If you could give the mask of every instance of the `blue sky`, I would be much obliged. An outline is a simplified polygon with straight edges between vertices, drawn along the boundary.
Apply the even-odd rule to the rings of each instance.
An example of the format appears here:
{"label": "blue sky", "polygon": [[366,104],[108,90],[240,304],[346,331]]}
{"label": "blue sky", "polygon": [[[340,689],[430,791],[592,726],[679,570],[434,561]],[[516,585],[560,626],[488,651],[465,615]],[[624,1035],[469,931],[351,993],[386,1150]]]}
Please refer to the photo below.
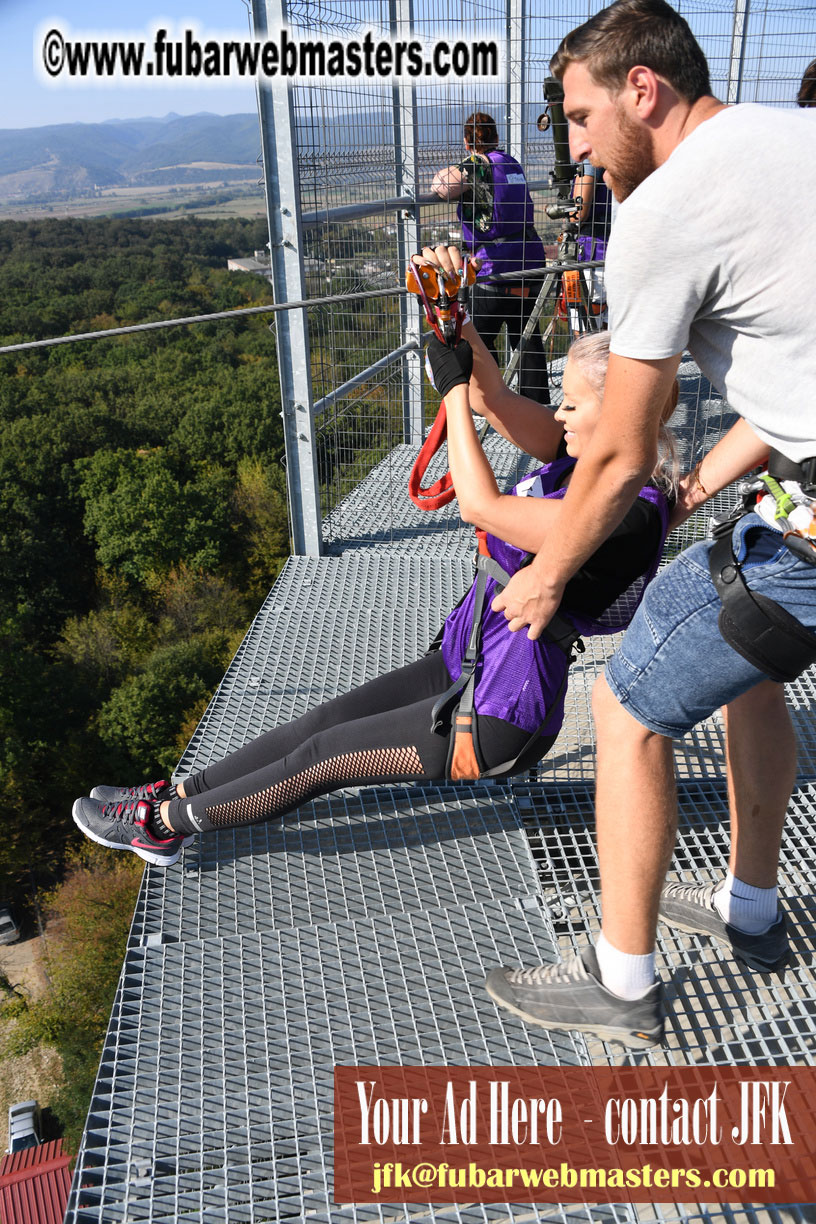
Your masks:
{"label": "blue sky", "polygon": [[85,31],[123,35],[146,36],[153,25],[165,19],[172,26],[195,24],[205,34],[249,33],[247,7],[243,0],[117,0],[116,5],[107,0],[0,0],[0,42],[2,58],[0,128],[22,128],[69,122],[97,122],[112,118],[125,118],[205,111],[223,114],[255,112],[256,108],[254,85],[249,81],[234,86],[214,88],[203,84],[169,89],[148,81],[137,86],[75,87],[52,88],[40,82],[34,68],[34,33],[46,22],[79,34]]}
{"label": "blue sky", "polygon": [[[192,23],[203,36],[247,35],[249,30],[246,0],[115,0],[4,0],[0,0],[0,46],[2,53],[0,128],[24,128],[57,123],[86,122],[211,111],[220,114],[256,112],[255,90],[252,82],[214,87],[202,81],[171,88],[149,79],[128,85],[111,83],[105,87],[47,86],[35,71],[35,33],[56,26],[66,33],[148,38],[159,23],[178,28]],[[759,0],[751,5],[743,100],[792,103],[803,69],[816,52],[816,1],[786,6],[777,0]],[[729,2],[721,6],[702,6],[695,0],[680,0],[705,50],[718,86],[727,75],[732,19]],[[531,10],[550,15],[547,46],[536,50],[538,59],[551,53],[563,33],[586,17],[587,0],[560,0],[558,7],[538,2]],[[438,0],[440,17],[450,13],[457,0]],[[531,45],[535,46],[541,22],[533,20]],[[358,0],[361,21],[366,11],[366,0]],[[540,63],[533,87],[539,91]],[[594,10],[599,0],[589,0]]]}

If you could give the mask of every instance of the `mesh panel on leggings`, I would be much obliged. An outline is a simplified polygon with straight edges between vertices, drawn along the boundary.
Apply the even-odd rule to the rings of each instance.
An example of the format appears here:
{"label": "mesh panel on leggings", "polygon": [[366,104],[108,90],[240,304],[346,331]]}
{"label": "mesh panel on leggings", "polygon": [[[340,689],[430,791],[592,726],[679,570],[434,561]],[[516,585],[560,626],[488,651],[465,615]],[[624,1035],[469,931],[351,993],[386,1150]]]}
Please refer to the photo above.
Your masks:
{"label": "mesh panel on leggings", "polygon": [[372,784],[385,780],[413,781],[426,775],[415,746],[374,749],[338,755],[318,763],[278,783],[242,798],[206,807],[207,818],[214,827],[226,827],[255,823],[289,811],[310,799],[350,784]]}

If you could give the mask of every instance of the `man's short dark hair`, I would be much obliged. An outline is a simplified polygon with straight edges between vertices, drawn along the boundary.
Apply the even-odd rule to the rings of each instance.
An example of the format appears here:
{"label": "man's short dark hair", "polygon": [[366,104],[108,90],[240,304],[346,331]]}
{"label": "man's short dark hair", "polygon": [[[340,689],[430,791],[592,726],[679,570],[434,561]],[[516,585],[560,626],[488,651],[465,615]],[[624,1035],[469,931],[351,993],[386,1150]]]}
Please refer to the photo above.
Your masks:
{"label": "man's short dark hair", "polygon": [[805,70],[797,97],[797,102],[800,107],[805,107],[816,106],[816,59],[814,59]]}
{"label": "man's short dark hair", "polygon": [[711,92],[707,61],[688,24],[665,0],[617,0],[564,37],[551,63],[551,72],[561,81],[567,66],[573,62],[583,62],[596,82],[614,94],[624,86],[629,69],[637,65],[649,67],[687,101],[692,103]]}

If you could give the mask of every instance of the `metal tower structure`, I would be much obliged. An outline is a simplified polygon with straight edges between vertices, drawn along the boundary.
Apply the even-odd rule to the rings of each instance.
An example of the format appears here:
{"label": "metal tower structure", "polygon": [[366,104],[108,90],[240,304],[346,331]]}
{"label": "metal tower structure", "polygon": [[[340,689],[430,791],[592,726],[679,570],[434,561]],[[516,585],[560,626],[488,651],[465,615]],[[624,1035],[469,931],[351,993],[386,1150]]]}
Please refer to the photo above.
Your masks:
{"label": "metal tower structure", "polygon": [[[366,789],[311,802],[282,822],[219,832],[188,847],[178,868],[145,872],[66,1216],[70,1224],[125,1222],[397,1221],[678,1224],[806,1224],[816,1205],[421,1205],[360,1206],[332,1201],[333,1069],[336,1064],[601,1065],[813,1064],[816,1047],[816,987],[812,935],[812,850],[816,795],[816,673],[804,676],[787,690],[802,749],[782,860],[796,960],[783,979],[746,976],[695,938],[662,931],[657,956],[670,981],[666,1045],[642,1055],[528,1028],[496,1009],[481,987],[492,965],[555,960],[598,928],[597,871],[591,824],[594,743],[588,698],[593,680],[614,642],[596,640],[573,672],[565,728],[554,751],[534,776],[491,784]],[[289,93],[261,90],[260,105],[277,301],[332,295],[334,302],[288,310],[278,330],[294,552],[251,626],[177,768],[180,778],[318,702],[418,656],[470,581],[470,535],[453,512],[419,513],[403,491],[424,426],[417,315],[397,298],[373,298],[372,289],[395,284],[412,249],[455,228],[453,210],[427,196],[433,170],[456,159],[462,115],[476,103],[497,113],[510,146],[525,154],[530,180],[545,183],[549,151],[530,131],[548,59],[563,34],[600,6],[596,1],[450,0],[252,0],[256,30],[282,19],[317,36],[354,29],[361,17],[386,33],[408,29],[431,33],[452,22],[505,37],[512,71],[507,83],[476,93],[469,87],[295,86]],[[796,52],[804,68],[816,39],[816,11],[772,0],[689,0],[681,6],[706,51],[719,95],[788,104],[796,93]],[[675,867],[687,882],[714,880],[721,869],[727,808],[721,723],[715,716],[677,744],[681,821]],[[681,367],[681,445],[689,464],[734,420],[691,362]],[[500,438],[485,443],[500,480],[518,478],[517,458]],[[679,549],[706,528],[698,514],[671,545]]]}

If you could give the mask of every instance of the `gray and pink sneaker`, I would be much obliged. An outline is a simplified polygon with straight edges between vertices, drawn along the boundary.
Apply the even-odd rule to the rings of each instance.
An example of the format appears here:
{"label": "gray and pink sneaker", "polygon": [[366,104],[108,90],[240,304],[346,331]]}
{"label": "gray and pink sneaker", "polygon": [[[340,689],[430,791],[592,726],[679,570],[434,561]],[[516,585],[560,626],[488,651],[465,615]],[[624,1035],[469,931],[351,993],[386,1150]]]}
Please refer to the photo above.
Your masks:
{"label": "gray and pink sneaker", "polygon": [[182,835],[161,839],[152,832],[150,826],[153,807],[151,802],[144,799],[106,803],[100,800],[83,796],[74,803],[72,812],[74,821],[86,836],[97,843],[111,848],[130,850],[149,863],[158,866],[167,867],[176,863],[180,857],[184,840]]}
{"label": "gray and pink sneaker", "polygon": [[[96,786],[91,790],[90,797],[107,804],[116,803],[126,803],[141,800],[145,800],[155,805],[154,812],[160,803],[177,798],[176,786],[165,779],[127,787],[119,787],[102,785]],[[195,839],[195,834],[183,835],[183,847],[191,844]]]}
{"label": "gray and pink sneaker", "polygon": [[141,800],[146,800],[150,802],[162,802],[176,797],[175,787],[165,780],[160,780],[129,787],[96,786],[91,790],[90,797],[105,803],[127,802]]}

